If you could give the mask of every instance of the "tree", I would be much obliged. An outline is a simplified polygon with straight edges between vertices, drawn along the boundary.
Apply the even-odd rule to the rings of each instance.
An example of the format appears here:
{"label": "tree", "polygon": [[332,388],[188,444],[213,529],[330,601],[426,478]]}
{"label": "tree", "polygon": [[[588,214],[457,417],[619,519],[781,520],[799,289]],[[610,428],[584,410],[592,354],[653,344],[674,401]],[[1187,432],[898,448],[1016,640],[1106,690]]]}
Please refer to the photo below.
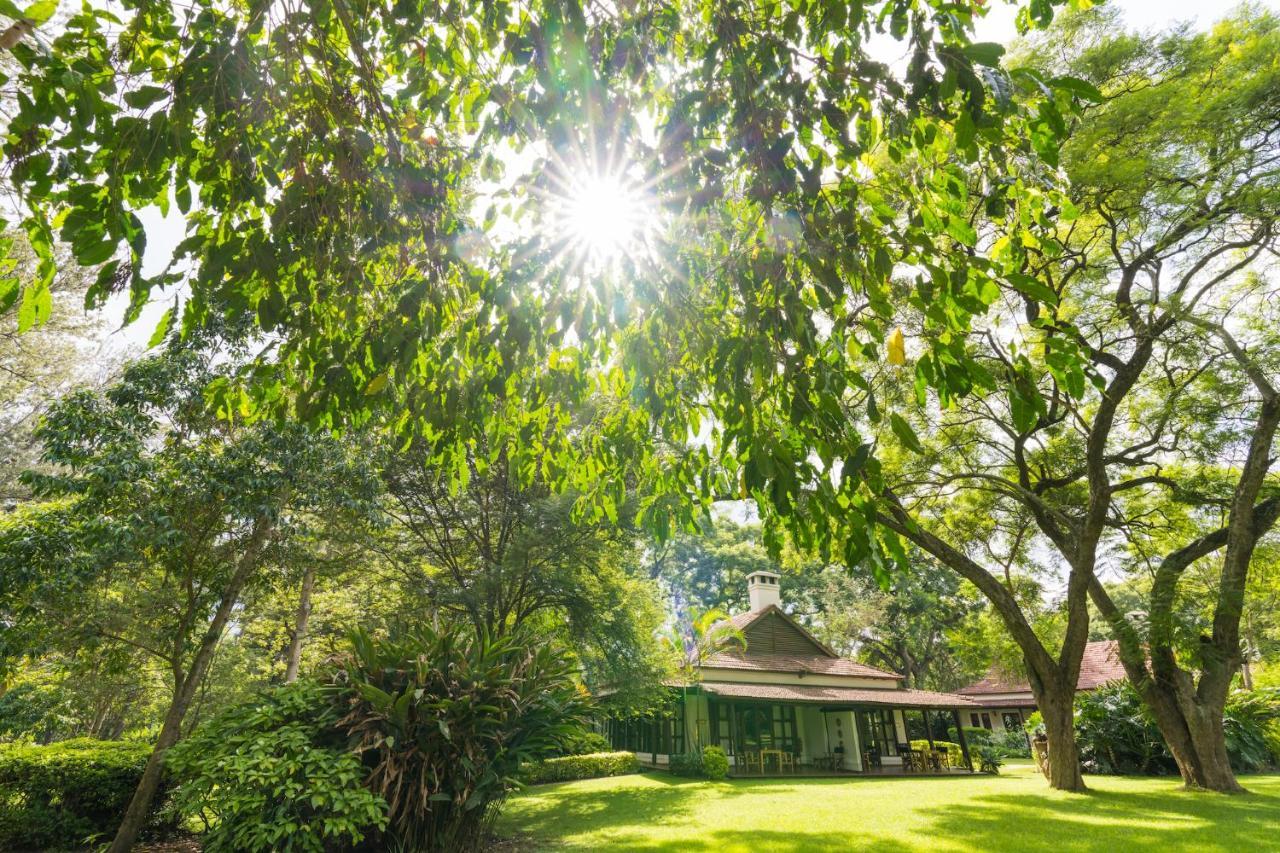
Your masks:
{"label": "tree", "polygon": [[[1097,524],[1127,535],[1153,568],[1145,624],[1128,618],[1095,576],[1089,580],[1091,596],[1119,639],[1127,672],[1153,713],[1188,786],[1239,791],[1227,758],[1221,717],[1228,690],[1241,661],[1240,626],[1253,551],[1280,514],[1271,452],[1280,415],[1274,285],[1264,267],[1277,251],[1276,211],[1280,208],[1280,78],[1272,60],[1280,44],[1280,22],[1271,14],[1245,7],[1204,35],[1175,31],[1155,40],[1115,33],[1114,18],[1103,15],[1068,20],[1055,38],[1064,50],[1035,51],[1096,82],[1109,98],[1084,116],[1062,153],[1082,215],[1070,228],[1065,256],[1045,260],[1046,280],[1063,299],[1044,327],[1070,347],[1079,347],[1108,380],[1095,417],[1083,458],[1058,439],[1053,474],[1036,476],[1034,488],[1084,481],[1107,505],[1097,509]],[[1180,664],[1175,619],[1179,584],[1190,564],[1211,556],[1221,564],[1212,587],[1212,626]],[[1070,422],[1087,411],[1060,394],[1045,399]],[[1163,522],[1157,507],[1168,500],[1184,506],[1183,524]],[[1028,505],[1042,528],[1055,524],[1056,507]]]}
{"label": "tree", "polygon": [[561,456],[551,436],[535,450],[526,448],[500,427],[455,457],[434,456],[421,442],[381,455],[381,474],[386,493],[383,508],[391,523],[372,542],[387,559],[393,573],[418,601],[451,620],[464,619],[480,637],[502,637],[518,629],[557,638],[574,651],[590,686],[610,689],[614,702],[643,702],[659,688],[663,666],[654,641],[663,615],[656,588],[641,574],[632,496],[606,497],[595,517],[583,517],[574,510],[580,504],[576,492],[557,493],[549,483]]}
{"label": "tree", "polygon": [[[687,689],[701,679],[702,666],[706,659],[727,649],[735,647],[743,650],[746,646],[745,636],[724,611],[712,608],[700,609],[695,607],[677,615],[677,621],[663,638],[663,643],[675,661],[681,684],[681,707],[687,707]],[[692,721],[692,730],[686,715],[684,743],[694,745],[691,752],[701,753],[701,718]]]}
{"label": "tree", "polygon": [[[50,316],[39,334],[24,334],[19,330],[20,320],[11,314],[0,315],[0,504],[29,496],[17,477],[22,471],[38,463],[39,449],[31,434],[45,407],[81,383],[103,382],[116,360],[106,352],[102,319],[85,312],[81,306],[92,275],[66,258],[62,267],[50,286]],[[6,246],[11,266],[2,273],[5,284],[0,284],[0,306],[5,305],[7,287],[15,296],[18,288],[35,277],[36,259],[20,233],[11,232],[0,236],[0,245]]]}
{"label": "tree", "polygon": [[319,517],[357,509],[361,479],[336,445],[292,424],[245,426],[216,419],[204,406],[203,389],[216,375],[213,356],[176,345],[162,355],[132,365],[117,384],[101,395],[81,391],[49,411],[37,432],[54,472],[29,478],[35,493],[49,501],[42,514],[57,519],[56,528],[39,522],[43,532],[33,545],[28,532],[7,527],[0,543],[0,566],[5,574],[6,610],[19,629],[36,622],[50,643],[49,626],[61,633],[61,642],[132,646],[166,665],[170,675],[170,698],[155,747],[114,842],[114,850],[128,850],[145,820],[162,771],[165,752],[178,738],[220,641],[247,591],[268,571],[276,551],[293,536],[304,535]]}
{"label": "tree", "polygon": [[[54,264],[55,227],[80,264],[102,265],[89,301],[128,290],[133,318],[149,296],[180,281],[190,295],[162,320],[189,333],[226,317],[254,322],[273,343],[258,359],[212,391],[226,410],[255,414],[288,410],[330,426],[361,422],[390,403],[398,437],[457,447],[482,434],[501,398],[554,378],[587,397],[602,383],[651,414],[652,424],[620,413],[612,428],[681,443],[708,405],[725,415],[741,409],[744,371],[770,353],[794,352],[780,382],[797,380],[818,330],[802,316],[821,307],[839,331],[831,345],[855,350],[881,338],[886,283],[894,264],[933,264],[941,286],[922,293],[945,330],[963,329],[981,307],[961,285],[1002,271],[954,246],[971,245],[973,228],[955,208],[970,173],[989,175],[993,228],[1013,209],[1023,225],[1051,209],[1029,180],[1004,181],[1006,148],[1052,151],[1072,84],[1001,72],[998,45],[969,43],[980,4],[886,0],[866,5],[638,2],[617,8],[577,3],[376,4],[356,11],[347,0],[264,7],[198,2],[181,8],[139,4],[125,25],[95,6],[72,15],[48,52],[22,40],[13,47],[24,97],[6,129],[9,178],[41,271],[16,300],[25,317],[41,317]],[[661,226],[652,251],[597,276],[556,226],[556,187],[604,164],[631,164]],[[137,211],[151,204],[185,213],[188,230],[168,270],[146,277],[140,264],[146,237]],[[511,178],[488,218],[475,217],[480,179],[500,180],[504,150],[529,148],[531,168]],[[669,383],[663,371],[716,339],[723,308],[740,323],[707,358],[699,383]],[[864,43],[884,31],[911,51],[902,73],[871,59]],[[701,486],[687,467],[650,464],[644,472],[686,496]],[[793,456],[778,446],[780,460],[779,496],[791,503],[798,486]],[[1019,14],[1022,26],[1045,25],[1059,0],[1036,0]],[[964,383],[964,369],[941,356],[955,348],[940,337],[937,382]],[[661,533],[684,508],[661,506],[643,517]],[[867,174],[905,163],[910,177],[876,184]],[[749,490],[775,478],[752,463]],[[516,228],[494,228],[504,214]]]}

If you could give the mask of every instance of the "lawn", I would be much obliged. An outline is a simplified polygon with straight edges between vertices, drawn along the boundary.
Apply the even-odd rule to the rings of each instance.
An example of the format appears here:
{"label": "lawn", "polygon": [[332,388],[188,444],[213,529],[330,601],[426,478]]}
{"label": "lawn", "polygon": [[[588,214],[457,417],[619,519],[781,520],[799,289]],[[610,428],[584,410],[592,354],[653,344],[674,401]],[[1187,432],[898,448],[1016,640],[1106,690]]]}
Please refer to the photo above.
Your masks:
{"label": "lawn", "polygon": [[1051,792],[1029,764],[1010,766],[998,777],[739,780],[717,783],[683,780],[664,774],[633,775],[532,788],[510,799],[497,825],[500,835],[523,837],[533,849],[674,851],[813,851],[873,849],[877,851],[1109,851],[1280,851],[1280,775],[1243,777],[1251,794],[1237,797],[1181,792],[1177,781],[1167,778],[1087,777],[1092,794],[1075,795]]}

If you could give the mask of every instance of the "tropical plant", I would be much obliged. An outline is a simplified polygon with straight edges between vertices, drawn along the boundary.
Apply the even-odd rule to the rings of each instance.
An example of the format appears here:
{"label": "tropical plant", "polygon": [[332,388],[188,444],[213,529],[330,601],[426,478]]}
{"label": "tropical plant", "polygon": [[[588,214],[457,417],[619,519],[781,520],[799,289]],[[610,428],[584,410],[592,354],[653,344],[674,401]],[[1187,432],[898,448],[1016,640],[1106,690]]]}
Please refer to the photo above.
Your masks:
{"label": "tropical plant", "polygon": [[[733,647],[745,650],[746,638],[725,612],[714,608],[703,610],[694,609],[690,612],[688,622],[678,621],[661,640],[675,661],[680,684],[682,705],[687,708],[688,689],[700,680],[703,662],[712,655]],[[695,754],[701,751],[701,705],[698,715],[691,719],[691,715],[685,714],[686,727],[692,725],[692,731],[685,731],[685,743],[691,745]]]}
{"label": "tropical plant", "polygon": [[999,768],[1004,764],[1004,758],[999,749],[990,745],[982,745],[973,750],[977,758],[978,768],[980,772],[994,775],[999,773]]}
{"label": "tropical plant", "polygon": [[476,849],[523,764],[552,756],[581,728],[587,703],[572,676],[572,665],[559,648],[520,631],[494,639],[465,624],[427,623],[379,637],[358,629],[351,637],[352,650],[341,662],[334,682],[341,692],[338,729],[348,737],[368,773],[367,785],[388,803],[386,841],[407,849],[441,851]]}
{"label": "tropical plant", "polygon": [[320,851],[357,844],[368,834],[387,826],[386,801],[363,786],[365,769],[334,724],[339,717],[332,693],[316,683],[304,680],[269,689],[205,722],[166,754],[166,767],[176,784],[175,805],[184,816],[200,820],[204,827],[201,848],[210,851]]}

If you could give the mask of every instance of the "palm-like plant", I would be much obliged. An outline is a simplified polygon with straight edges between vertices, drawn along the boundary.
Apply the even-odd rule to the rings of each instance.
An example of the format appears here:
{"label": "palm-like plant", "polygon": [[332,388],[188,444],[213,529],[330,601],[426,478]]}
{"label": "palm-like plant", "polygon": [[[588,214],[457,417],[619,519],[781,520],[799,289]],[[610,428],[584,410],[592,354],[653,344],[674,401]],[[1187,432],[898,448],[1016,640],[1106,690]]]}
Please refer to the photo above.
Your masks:
{"label": "palm-like plant", "polygon": [[[691,608],[688,622],[676,622],[662,639],[663,645],[673,654],[676,670],[680,676],[682,707],[686,707],[687,689],[701,679],[701,668],[706,659],[729,648],[736,647],[745,651],[746,639],[742,631],[735,626],[726,612],[718,608],[699,609]],[[693,738],[697,751],[701,750],[701,717],[699,712],[693,731]],[[686,744],[689,741],[686,716]]]}
{"label": "palm-like plant", "polygon": [[554,646],[516,633],[500,638],[478,635],[469,628],[426,624],[394,637],[376,639],[358,630],[337,679],[343,716],[336,725],[349,736],[369,771],[368,785],[388,802],[388,843],[407,849],[434,851],[479,849],[486,830],[512,783],[520,764],[547,757],[582,726],[587,702],[566,656]]}

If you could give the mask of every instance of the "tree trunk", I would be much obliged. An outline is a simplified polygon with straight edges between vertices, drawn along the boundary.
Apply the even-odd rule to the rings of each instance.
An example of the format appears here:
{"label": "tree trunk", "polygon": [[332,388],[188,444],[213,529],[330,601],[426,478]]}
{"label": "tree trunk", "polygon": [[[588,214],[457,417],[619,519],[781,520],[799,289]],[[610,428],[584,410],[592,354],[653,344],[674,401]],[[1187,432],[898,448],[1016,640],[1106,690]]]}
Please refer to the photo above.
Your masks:
{"label": "tree trunk", "polygon": [[1059,686],[1043,685],[1037,693],[1037,701],[1044,723],[1048,741],[1049,777],[1050,787],[1058,790],[1082,792],[1087,790],[1082,775],[1074,729],[1074,690]]}
{"label": "tree trunk", "polygon": [[260,518],[255,524],[248,543],[221,599],[188,671],[176,687],[173,699],[165,716],[161,731],[136,789],[107,853],[129,853],[149,815],[151,806],[163,775],[165,753],[180,738],[184,718],[209,666],[223,631],[246,583],[256,566],[270,530],[270,523]]}
{"label": "tree trunk", "polygon": [[311,601],[315,575],[314,568],[308,567],[304,573],[293,634],[288,652],[285,683],[293,683],[297,678],[300,665],[303,645],[306,637],[308,622],[311,610]]}

